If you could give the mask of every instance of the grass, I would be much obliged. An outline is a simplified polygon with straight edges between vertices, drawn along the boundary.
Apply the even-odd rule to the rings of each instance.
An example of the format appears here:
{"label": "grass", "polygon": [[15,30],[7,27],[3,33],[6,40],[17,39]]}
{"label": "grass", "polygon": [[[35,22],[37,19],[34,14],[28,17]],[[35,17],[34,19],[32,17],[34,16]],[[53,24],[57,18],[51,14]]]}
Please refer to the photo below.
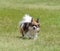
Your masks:
{"label": "grass", "polygon": [[[59,4],[60,1],[59,0],[55,1],[57,0],[51,0],[53,1],[49,0],[48,1],[46,0],[29,0],[31,1],[25,0],[21,0],[23,1],[17,0],[8,0],[10,1],[6,0],[0,0],[1,1],[0,4],[0,51],[60,51],[60,2]],[[22,39],[19,37],[21,36],[18,29],[18,24],[19,22],[26,13],[30,14],[32,17],[37,18],[38,17],[40,19],[41,29],[38,37],[37,40]]]}

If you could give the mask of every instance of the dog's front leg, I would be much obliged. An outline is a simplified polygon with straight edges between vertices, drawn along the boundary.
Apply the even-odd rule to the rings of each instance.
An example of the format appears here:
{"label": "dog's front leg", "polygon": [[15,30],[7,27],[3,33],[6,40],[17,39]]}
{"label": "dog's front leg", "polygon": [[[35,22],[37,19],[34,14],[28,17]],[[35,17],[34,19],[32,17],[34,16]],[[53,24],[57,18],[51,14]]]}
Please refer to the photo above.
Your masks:
{"label": "dog's front leg", "polygon": [[37,34],[38,33],[34,34],[33,39],[36,40],[38,36]]}

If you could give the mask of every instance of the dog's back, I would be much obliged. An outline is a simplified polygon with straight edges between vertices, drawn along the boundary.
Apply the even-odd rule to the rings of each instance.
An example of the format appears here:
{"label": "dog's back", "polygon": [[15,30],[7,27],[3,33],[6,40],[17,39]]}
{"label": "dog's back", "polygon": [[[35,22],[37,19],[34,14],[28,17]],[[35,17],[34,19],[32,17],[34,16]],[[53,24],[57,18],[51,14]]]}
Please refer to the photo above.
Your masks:
{"label": "dog's back", "polygon": [[[29,23],[31,23],[32,17],[27,14],[25,14],[25,15],[22,20],[22,21],[19,22],[19,24],[21,31],[22,34],[26,33],[28,30]],[[23,36],[24,36],[24,35],[23,34]]]}

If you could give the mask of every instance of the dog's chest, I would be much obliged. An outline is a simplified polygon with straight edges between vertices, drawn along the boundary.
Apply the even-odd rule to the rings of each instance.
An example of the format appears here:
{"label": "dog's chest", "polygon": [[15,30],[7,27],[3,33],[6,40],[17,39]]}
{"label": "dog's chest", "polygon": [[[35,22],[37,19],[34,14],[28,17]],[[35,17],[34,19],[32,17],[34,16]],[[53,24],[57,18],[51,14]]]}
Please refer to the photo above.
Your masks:
{"label": "dog's chest", "polygon": [[36,32],[37,31],[32,29],[34,28],[30,27],[29,26],[29,31],[27,31],[31,34],[35,34]]}

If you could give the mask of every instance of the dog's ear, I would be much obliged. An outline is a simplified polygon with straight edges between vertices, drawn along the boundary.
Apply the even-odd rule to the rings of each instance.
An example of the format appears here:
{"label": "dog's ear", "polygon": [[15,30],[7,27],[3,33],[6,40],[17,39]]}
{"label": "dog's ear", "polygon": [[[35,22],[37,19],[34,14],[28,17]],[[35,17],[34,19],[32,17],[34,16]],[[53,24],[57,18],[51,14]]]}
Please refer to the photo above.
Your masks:
{"label": "dog's ear", "polygon": [[39,18],[37,18],[36,22],[39,23]]}
{"label": "dog's ear", "polygon": [[31,22],[34,22],[34,19],[32,18]]}
{"label": "dog's ear", "polygon": [[32,17],[31,22],[33,22],[33,18]]}

